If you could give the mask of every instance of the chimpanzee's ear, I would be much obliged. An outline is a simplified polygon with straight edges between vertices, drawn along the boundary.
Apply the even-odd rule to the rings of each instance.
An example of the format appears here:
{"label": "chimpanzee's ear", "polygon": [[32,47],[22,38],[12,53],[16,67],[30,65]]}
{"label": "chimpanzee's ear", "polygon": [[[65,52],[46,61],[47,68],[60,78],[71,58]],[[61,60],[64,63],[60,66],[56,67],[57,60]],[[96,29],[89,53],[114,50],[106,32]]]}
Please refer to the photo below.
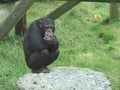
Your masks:
{"label": "chimpanzee's ear", "polygon": [[41,27],[43,26],[43,24],[42,20],[38,20],[38,26]]}
{"label": "chimpanzee's ear", "polygon": [[39,24],[42,24],[42,20],[39,20]]}

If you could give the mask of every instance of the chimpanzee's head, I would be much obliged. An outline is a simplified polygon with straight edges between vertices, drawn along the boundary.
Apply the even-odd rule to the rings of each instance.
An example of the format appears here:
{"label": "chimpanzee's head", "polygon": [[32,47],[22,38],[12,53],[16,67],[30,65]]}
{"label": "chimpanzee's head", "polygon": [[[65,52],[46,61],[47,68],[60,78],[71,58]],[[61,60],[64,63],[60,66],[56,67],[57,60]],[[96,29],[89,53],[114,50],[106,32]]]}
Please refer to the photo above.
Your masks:
{"label": "chimpanzee's head", "polygon": [[50,20],[52,19],[46,18],[40,18],[38,21],[38,26],[40,29],[41,35],[42,33],[44,40],[46,37],[46,40],[48,40],[52,37],[53,37],[54,32],[55,30],[55,26],[54,21]]}

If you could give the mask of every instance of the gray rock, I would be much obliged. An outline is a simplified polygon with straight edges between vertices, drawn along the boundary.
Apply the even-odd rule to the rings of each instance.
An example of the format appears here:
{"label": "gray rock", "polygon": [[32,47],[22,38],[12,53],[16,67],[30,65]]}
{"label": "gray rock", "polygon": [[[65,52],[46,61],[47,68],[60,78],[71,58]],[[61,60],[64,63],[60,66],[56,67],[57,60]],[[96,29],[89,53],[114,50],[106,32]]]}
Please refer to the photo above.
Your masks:
{"label": "gray rock", "polygon": [[32,73],[26,74],[20,78],[17,82],[17,90],[112,90],[111,87],[110,81],[109,81],[103,73],[91,70],[92,69],[84,68],[80,68],[69,66],[67,67],[60,67],[52,68],[50,73],[47,73],[43,74],[45,73],[34,74]]}

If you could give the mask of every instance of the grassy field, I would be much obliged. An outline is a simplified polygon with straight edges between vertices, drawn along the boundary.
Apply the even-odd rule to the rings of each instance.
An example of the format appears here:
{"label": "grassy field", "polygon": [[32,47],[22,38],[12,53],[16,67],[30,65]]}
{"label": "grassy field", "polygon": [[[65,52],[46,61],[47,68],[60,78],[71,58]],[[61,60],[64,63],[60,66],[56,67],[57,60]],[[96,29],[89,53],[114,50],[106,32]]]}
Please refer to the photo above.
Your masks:
{"label": "grassy field", "polygon": [[[60,46],[60,54],[57,60],[52,64],[48,67],[69,66],[74,66],[82,68],[90,68],[97,71],[103,72],[108,78],[111,81],[113,90],[120,90],[120,24],[119,20],[114,23],[106,24],[108,23],[103,23],[104,20],[109,17],[109,4],[105,3],[80,3],[75,7],[55,21],[56,23],[56,30],[55,34],[56,34],[59,40]],[[14,29],[1,41],[0,42],[0,90],[16,90],[16,82],[19,78],[21,76],[26,73],[30,72],[25,63],[22,44],[23,40],[23,37],[19,37],[14,35]],[[28,26],[33,21],[38,18],[43,17],[49,13],[57,7],[63,3],[64,2],[59,2],[55,2],[35,3],[30,9],[27,13],[27,22]],[[95,14],[101,15],[101,18],[97,19],[93,18]]]}

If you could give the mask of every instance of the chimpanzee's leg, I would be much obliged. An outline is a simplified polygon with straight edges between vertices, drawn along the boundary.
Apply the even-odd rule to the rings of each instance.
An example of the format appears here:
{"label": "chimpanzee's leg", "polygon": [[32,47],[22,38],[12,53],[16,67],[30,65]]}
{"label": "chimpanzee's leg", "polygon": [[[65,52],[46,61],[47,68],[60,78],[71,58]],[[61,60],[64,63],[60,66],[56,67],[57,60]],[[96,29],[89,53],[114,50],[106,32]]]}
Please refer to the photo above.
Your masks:
{"label": "chimpanzee's leg", "polygon": [[46,49],[45,49],[40,52],[35,52],[32,54],[31,55],[27,61],[28,68],[29,66],[31,68],[33,73],[40,73],[41,72],[46,73],[50,71],[46,69],[48,68],[45,68],[46,64],[47,61],[48,63],[49,59],[49,51]]}
{"label": "chimpanzee's leg", "polygon": [[46,64],[46,66],[47,66],[56,60],[59,54],[59,51],[57,50],[53,52],[50,52],[49,55],[49,60]]}

